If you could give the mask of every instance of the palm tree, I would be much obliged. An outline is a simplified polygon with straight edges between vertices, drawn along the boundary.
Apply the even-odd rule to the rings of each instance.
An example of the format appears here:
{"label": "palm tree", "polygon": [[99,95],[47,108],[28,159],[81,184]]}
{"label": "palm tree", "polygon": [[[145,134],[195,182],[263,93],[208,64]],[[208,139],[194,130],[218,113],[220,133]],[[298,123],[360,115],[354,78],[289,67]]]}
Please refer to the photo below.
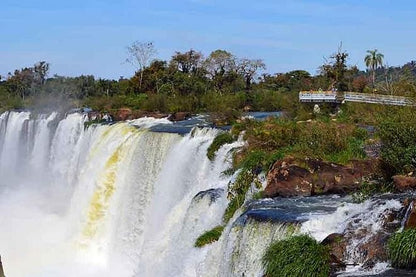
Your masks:
{"label": "palm tree", "polygon": [[373,49],[375,50],[367,50],[368,55],[366,55],[364,60],[367,67],[371,69],[372,73],[372,83],[373,89],[374,91],[375,83],[375,72],[378,67],[382,65],[383,60],[384,56],[383,54],[379,53],[377,49]]}

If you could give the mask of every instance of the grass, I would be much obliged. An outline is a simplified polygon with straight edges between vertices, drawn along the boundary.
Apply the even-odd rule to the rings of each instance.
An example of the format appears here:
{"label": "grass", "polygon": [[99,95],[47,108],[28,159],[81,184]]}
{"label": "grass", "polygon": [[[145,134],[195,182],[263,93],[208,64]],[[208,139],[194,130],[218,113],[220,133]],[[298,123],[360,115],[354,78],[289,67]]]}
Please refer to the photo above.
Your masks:
{"label": "grass", "polygon": [[204,233],[200,236],[197,239],[194,245],[195,247],[199,247],[199,248],[211,243],[217,241],[220,237],[224,228],[224,226],[218,226]]}
{"label": "grass", "polygon": [[416,229],[409,229],[399,233],[397,233],[391,237],[388,243],[388,251],[389,257],[391,261],[392,266],[396,268],[411,269],[416,269]]}
{"label": "grass", "polygon": [[309,236],[305,235],[301,235],[299,236],[294,236],[284,240],[278,241],[270,245],[266,251],[262,259],[265,270],[266,277],[302,277],[306,276],[311,277],[328,277],[330,273],[329,254],[328,249]]}
{"label": "grass", "polygon": [[246,121],[235,126],[233,132],[237,133],[245,130],[245,138],[248,143],[246,147],[241,151],[242,155],[235,162],[236,166],[242,168],[261,168],[264,172],[275,161],[286,156],[291,156],[302,159],[306,157],[321,159],[325,161],[343,164],[347,164],[351,160],[360,160],[366,157],[363,147],[368,135],[366,130],[355,126],[354,124],[341,124],[330,121],[326,122],[318,121],[297,123],[292,120],[279,118],[277,119],[271,119],[261,122]]}
{"label": "grass", "polygon": [[219,134],[218,134],[213,141],[209,147],[207,151],[207,156],[211,161],[214,160],[216,152],[222,147],[220,146],[234,142],[235,140],[234,136],[227,132],[223,132]]}

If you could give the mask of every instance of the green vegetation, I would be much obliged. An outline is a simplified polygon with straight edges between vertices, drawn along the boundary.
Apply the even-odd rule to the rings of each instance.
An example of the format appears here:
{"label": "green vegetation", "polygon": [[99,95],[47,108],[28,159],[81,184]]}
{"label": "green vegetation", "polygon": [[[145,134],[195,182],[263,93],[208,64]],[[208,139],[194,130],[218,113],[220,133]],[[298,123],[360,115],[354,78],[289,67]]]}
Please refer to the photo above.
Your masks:
{"label": "green vegetation", "polygon": [[217,241],[220,237],[224,228],[223,226],[218,226],[214,228],[213,229],[206,232],[197,238],[197,239],[194,245],[196,246],[194,247],[202,247],[213,242]]}
{"label": "green vegetation", "polygon": [[412,269],[416,269],[416,229],[409,229],[402,232],[397,233],[391,237],[388,243],[388,252],[391,263],[393,267],[397,268]]}
{"label": "green vegetation", "polygon": [[207,151],[207,157],[212,161],[215,157],[215,153],[225,144],[233,143],[231,142],[235,141],[235,139],[233,135],[228,132],[223,132],[219,134],[218,134],[213,141],[209,147]]}
{"label": "green vegetation", "polygon": [[380,53],[379,53],[377,49],[373,49],[375,50],[367,50],[368,55],[364,58],[365,63],[368,68],[370,68],[370,69],[372,73],[372,84],[374,90],[375,84],[375,79],[376,69],[380,66],[382,66],[383,62],[384,55]]}
{"label": "green vegetation", "polygon": [[[298,103],[298,91],[305,90],[331,89],[335,87],[339,90],[346,90],[364,92],[372,92],[374,88],[379,93],[411,96],[416,96],[416,62],[410,62],[401,67],[380,67],[383,57],[374,50],[366,60],[370,71],[360,71],[356,66],[348,66],[348,53],[340,48],[337,52],[329,56],[326,63],[319,68],[319,72],[314,76],[303,70],[295,70],[285,73],[269,74],[264,72],[266,66],[261,59],[239,58],[229,52],[219,49],[209,53],[205,59],[203,53],[192,49],[184,52],[174,52],[169,60],[158,60],[155,44],[147,42],[135,42],[128,47],[127,61],[136,67],[135,75],[128,79],[122,77],[118,80],[97,79],[91,75],[82,75],[77,77],[49,76],[49,64],[43,61],[10,73],[0,79],[0,110],[25,108],[54,109],[60,108],[67,109],[75,107],[88,106],[97,111],[113,113],[122,108],[145,111],[156,111],[166,113],[185,111],[193,113],[210,112],[216,120],[222,124],[233,122],[245,109],[260,111],[284,110],[287,116],[300,120],[310,119],[311,106]],[[325,114],[332,108],[325,104],[322,108]],[[371,105],[364,105],[372,109],[379,109]],[[363,121],[357,116],[353,120]],[[368,81],[372,76],[372,86]],[[370,120],[372,116],[364,116]]]}
{"label": "green vegetation", "polygon": [[298,236],[294,236],[287,239],[275,242],[269,246],[263,257],[263,262],[265,270],[265,274],[269,277],[280,277],[284,276],[291,277],[301,277],[305,276],[312,277],[328,277],[330,273],[329,257],[329,253],[328,249],[309,236],[303,235]]}
{"label": "green vegetation", "polygon": [[340,124],[332,121],[326,122],[319,121],[302,123],[297,123],[293,120],[277,118],[279,119],[270,119],[262,122],[246,121],[244,127],[240,126],[235,127],[245,129],[245,138],[249,143],[235,160],[235,166],[242,168],[267,170],[273,162],[286,156],[290,156],[300,158],[308,157],[321,159],[332,162],[346,164],[351,160],[365,158],[365,154],[363,150],[364,143],[368,136],[367,132],[363,129],[350,124]]}
{"label": "green vegetation", "polygon": [[361,184],[360,189],[356,192],[352,194],[353,201],[356,203],[360,203],[368,199],[372,196],[376,194],[383,193],[387,193],[393,191],[393,187],[392,187],[391,183],[384,182],[381,180],[377,180],[379,181],[365,181]]}
{"label": "green vegetation", "polygon": [[92,125],[97,124],[98,124],[106,122],[106,120],[104,119],[94,119],[96,120],[92,120],[84,122],[84,129],[86,129]]}
{"label": "green vegetation", "polygon": [[379,126],[378,136],[380,137],[382,144],[381,152],[382,164],[382,168],[385,175],[388,178],[396,174],[406,174],[416,170],[416,117],[413,109],[402,109],[402,110],[384,120]]}
{"label": "green vegetation", "polygon": [[246,194],[250,187],[253,182],[257,188],[261,188],[261,183],[257,180],[257,176],[248,170],[241,170],[234,182],[228,185],[228,197],[230,201],[227,207],[223,216],[223,221],[226,223],[232,218],[234,214],[241,206],[244,203]]}

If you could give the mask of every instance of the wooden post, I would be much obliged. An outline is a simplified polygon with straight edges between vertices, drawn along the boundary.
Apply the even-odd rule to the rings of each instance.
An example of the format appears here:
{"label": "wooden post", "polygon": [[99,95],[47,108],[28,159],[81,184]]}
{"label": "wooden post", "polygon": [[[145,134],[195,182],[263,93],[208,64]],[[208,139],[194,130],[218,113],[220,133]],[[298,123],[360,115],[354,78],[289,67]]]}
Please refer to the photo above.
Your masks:
{"label": "wooden post", "polygon": [[5,277],[2,264],[1,259],[1,255],[0,257],[0,277]]}

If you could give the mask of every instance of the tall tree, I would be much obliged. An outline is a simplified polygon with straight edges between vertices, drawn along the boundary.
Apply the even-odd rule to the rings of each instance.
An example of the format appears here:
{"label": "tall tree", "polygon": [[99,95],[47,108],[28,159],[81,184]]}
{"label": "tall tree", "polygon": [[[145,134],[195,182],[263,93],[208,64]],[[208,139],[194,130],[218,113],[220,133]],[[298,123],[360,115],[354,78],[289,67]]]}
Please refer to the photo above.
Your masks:
{"label": "tall tree", "polygon": [[204,66],[207,73],[210,78],[213,82],[215,89],[221,92],[223,88],[225,82],[227,78],[227,75],[231,75],[230,72],[235,72],[236,64],[236,60],[234,56],[230,53],[224,50],[219,49],[212,52],[209,56],[204,62]]}
{"label": "tall tree", "polygon": [[347,81],[345,77],[346,73],[348,70],[347,64],[348,54],[347,52],[342,50],[342,43],[339,47],[337,52],[333,54],[329,57],[329,61],[321,67],[321,71],[331,82],[331,88],[336,87],[340,91],[346,91],[348,88]]}
{"label": "tall tree", "polygon": [[175,52],[175,54],[172,58],[170,62],[170,65],[183,73],[190,74],[188,73],[196,74],[202,66],[202,62],[203,56],[201,52],[192,49],[184,53],[179,52]]}
{"label": "tall tree", "polygon": [[45,82],[45,80],[49,70],[49,63],[48,63],[44,61],[39,61],[41,62],[36,63],[33,68],[35,75],[35,79],[38,84],[43,85]]}
{"label": "tall tree", "polygon": [[372,83],[373,89],[374,91],[375,83],[375,78],[376,70],[380,65],[381,67],[383,60],[384,56],[381,52],[380,54],[377,49],[373,49],[375,50],[367,50],[367,53],[369,54],[366,55],[364,60],[367,67],[370,68],[370,69],[372,73]]}
{"label": "tall tree", "polygon": [[264,70],[266,67],[264,63],[261,59],[249,59],[243,58],[245,59],[241,59],[238,63],[238,67],[237,68],[239,73],[241,74],[245,81],[247,92],[251,87],[251,83],[258,70]]}
{"label": "tall tree", "polygon": [[129,46],[127,46],[127,52],[128,56],[126,61],[134,66],[139,69],[140,74],[139,83],[139,88],[141,91],[143,77],[143,73],[144,69],[148,66],[153,58],[157,53],[157,52],[152,42],[145,42],[135,41]]}

